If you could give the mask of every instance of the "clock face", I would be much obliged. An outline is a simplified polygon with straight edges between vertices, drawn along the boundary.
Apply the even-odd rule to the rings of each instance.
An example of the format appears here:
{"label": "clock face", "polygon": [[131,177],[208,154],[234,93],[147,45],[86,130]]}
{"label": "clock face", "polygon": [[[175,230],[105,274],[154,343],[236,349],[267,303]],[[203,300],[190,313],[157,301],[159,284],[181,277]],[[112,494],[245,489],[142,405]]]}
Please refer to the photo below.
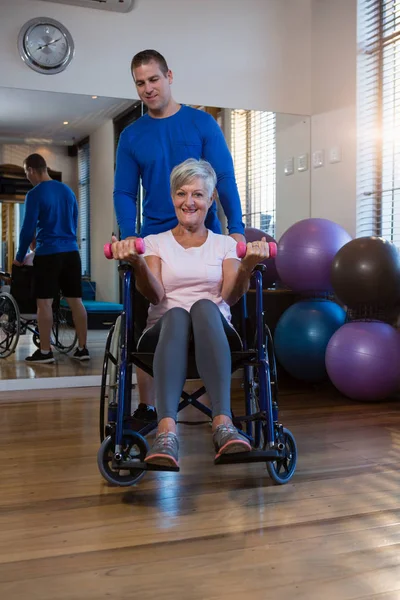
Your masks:
{"label": "clock face", "polygon": [[74,51],[74,46],[72,38],[67,29],[62,25],[56,21],[48,18],[37,18],[30,21],[22,28],[19,35],[18,44],[22,59],[34,70],[45,74],[53,74],[58,73],[64,70],[72,59]]}

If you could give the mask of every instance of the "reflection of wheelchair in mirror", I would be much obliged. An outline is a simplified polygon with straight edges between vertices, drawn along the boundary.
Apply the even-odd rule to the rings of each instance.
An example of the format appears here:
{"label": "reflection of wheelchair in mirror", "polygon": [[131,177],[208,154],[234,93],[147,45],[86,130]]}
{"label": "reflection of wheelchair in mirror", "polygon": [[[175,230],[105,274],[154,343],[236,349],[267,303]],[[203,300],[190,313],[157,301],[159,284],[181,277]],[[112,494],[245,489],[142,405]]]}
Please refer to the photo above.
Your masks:
{"label": "reflection of wheelchair in mirror", "polygon": [[[0,291],[0,358],[7,358],[16,350],[20,335],[31,333],[33,342],[37,348],[41,347],[37,323],[36,302],[32,293],[32,266],[17,267],[13,265],[12,274],[0,272],[0,280],[2,284]],[[61,303],[61,296],[53,301],[53,323],[51,339],[51,344],[60,352],[66,354],[74,348],[77,342],[77,336],[75,330],[67,323],[67,310]]]}
{"label": "reflection of wheelchair in mirror", "polygon": [[[110,331],[107,340],[103,368],[100,403],[100,431],[101,445],[98,452],[98,468],[107,482],[120,486],[129,486],[140,480],[147,471],[178,471],[179,467],[164,467],[143,462],[149,449],[145,436],[156,429],[157,423],[146,423],[137,431],[130,429],[132,386],[132,369],[134,365],[152,375],[153,354],[136,351],[134,345],[135,282],[130,266],[123,265],[118,268],[123,276],[124,310]],[[255,327],[251,324],[247,311],[247,297],[243,297],[240,302],[240,331],[243,348],[241,352],[231,352],[232,372],[242,368],[244,372],[244,394],[245,398],[244,415],[232,415],[233,423],[251,443],[253,451],[233,454],[221,454],[214,464],[250,463],[257,462],[265,463],[269,474],[275,483],[285,484],[293,477],[297,461],[297,450],[294,436],[278,422],[278,396],[277,377],[272,338],[268,327],[264,320],[262,282],[263,265],[258,265],[254,272],[256,283],[256,310]],[[211,419],[211,410],[198,400],[207,391],[202,387],[193,393],[182,392],[178,412],[190,404]],[[189,353],[188,378],[193,379],[198,378],[193,358]]]}

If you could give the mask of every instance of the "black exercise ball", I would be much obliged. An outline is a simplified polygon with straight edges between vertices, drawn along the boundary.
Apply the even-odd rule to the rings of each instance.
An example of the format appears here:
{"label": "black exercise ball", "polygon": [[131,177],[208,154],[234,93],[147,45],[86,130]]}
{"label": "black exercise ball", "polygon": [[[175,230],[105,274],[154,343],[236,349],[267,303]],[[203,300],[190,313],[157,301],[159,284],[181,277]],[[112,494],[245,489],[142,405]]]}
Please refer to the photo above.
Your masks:
{"label": "black exercise ball", "polygon": [[400,254],[396,246],[392,243],[379,237],[361,237],[353,240],[344,245],[335,256],[332,264],[331,279],[334,291],[342,303],[351,308],[355,308],[365,305],[376,307],[390,307],[400,300]]}

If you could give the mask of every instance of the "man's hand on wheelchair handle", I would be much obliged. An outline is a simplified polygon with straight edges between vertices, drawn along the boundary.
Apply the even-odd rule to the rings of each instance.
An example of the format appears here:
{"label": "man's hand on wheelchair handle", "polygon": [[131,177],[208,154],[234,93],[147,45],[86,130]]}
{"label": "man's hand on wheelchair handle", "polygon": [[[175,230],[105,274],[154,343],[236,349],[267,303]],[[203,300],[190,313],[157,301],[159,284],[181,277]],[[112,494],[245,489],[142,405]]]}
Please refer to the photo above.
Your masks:
{"label": "man's hand on wheelchair handle", "polygon": [[270,252],[269,245],[264,236],[261,241],[251,242],[247,243],[247,251],[245,256],[242,260],[242,265],[251,272],[257,264],[270,257]]}
{"label": "man's hand on wheelchair handle", "polygon": [[14,259],[12,264],[17,266],[18,267],[22,267],[23,265],[24,264],[20,262],[15,259]]}

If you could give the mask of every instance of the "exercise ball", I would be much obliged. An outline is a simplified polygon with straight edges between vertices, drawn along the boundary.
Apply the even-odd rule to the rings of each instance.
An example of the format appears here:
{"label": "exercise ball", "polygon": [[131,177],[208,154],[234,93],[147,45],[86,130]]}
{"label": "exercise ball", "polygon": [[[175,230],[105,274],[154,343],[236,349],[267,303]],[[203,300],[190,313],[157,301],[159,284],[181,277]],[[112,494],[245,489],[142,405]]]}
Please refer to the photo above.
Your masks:
{"label": "exercise ball", "polygon": [[400,298],[400,255],[396,246],[380,237],[362,237],[350,241],[339,250],[332,263],[331,275],[333,288],[339,299],[350,308],[355,308],[360,305],[366,305],[385,307],[393,306]]}
{"label": "exercise ball", "polygon": [[384,322],[363,322],[359,321],[345,324],[333,335],[328,345],[326,353],[326,368],[331,381],[340,392],[352,399],[367,401],[381,400],[397,390],[400,380],[400,333]]}
{"label": "exercise ball", "polygon": [[279,241],[276,265],[280,279],[295,292],[319,292],[332,290],[331,277],[331,268],[333,259],[342,246],[351,240],[351,236],[339,225],[327,219],[311,218],[297,222],[284,233]]}
{"label": "exercise ball", "polygon": [[[275,262],[276,258],[270,258],[261,262],[266,266],[266,270],[263,274],[263,289],[271,288],[278,280],[279,276],[277,271]],[[261,230],[254,228],[245,228],[245,237],[247,242],[260,241],[264,236],[267,242],[276,242],[274,238],[265,232]],[[251,281],[251,287],[255,287],[254,279]]]}
{"label": "exercise ball", "polygon": [[335,331],[345,323],[345,311],[336,303],[325,300],[308,300],[298,302],[287,309],[278,321],[275,332],[274,340],[276,356],[279,362],[289,374],[298,379],[313,382],[321,381],[326,377],[325,354],[328,343]]}

